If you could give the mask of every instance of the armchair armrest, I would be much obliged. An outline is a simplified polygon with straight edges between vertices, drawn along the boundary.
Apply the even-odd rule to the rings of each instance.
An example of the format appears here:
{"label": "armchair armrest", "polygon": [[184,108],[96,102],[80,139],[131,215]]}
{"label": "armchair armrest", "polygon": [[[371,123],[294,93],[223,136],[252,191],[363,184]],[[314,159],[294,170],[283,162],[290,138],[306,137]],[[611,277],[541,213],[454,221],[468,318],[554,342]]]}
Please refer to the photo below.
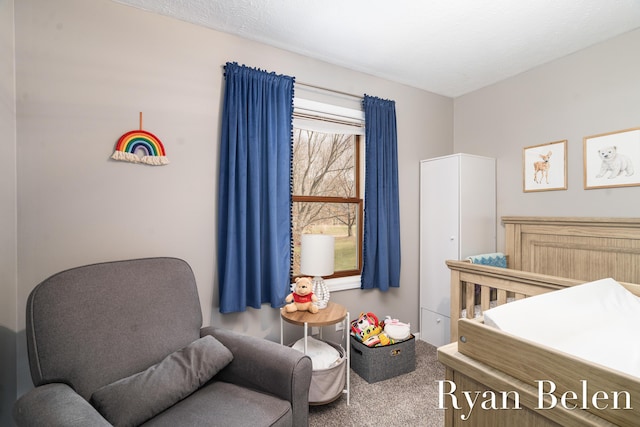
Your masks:
{"label": "armchair armrest", "polygon": [[111,426],[92,405],[67,385],[62,383],[52,383],[34,388],[18,399],[14,405],[13,416],[18,426],[37,426],[66,427],[103,426],[107,427]]}
{"label": "armchair armrest", "polygon": [[231,351],[234,357],[233,361],[217,374],[214,378],[271,394],[291,402],[293,413],[293,425],[308,425],[308,396],[312,373],[311,358],[291,348],[263,339],[244,335],[228,330],[212,327],[201,328],[201,336],[212,335]]}

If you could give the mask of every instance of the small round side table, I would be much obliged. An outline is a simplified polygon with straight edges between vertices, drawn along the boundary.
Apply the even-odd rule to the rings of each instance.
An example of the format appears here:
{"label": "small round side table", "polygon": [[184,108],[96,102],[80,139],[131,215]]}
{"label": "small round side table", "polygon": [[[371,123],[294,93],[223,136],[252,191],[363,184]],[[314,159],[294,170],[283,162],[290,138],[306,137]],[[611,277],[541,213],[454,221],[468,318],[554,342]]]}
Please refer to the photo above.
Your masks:
{"label": "small round side table", "polygon": [[304,327],[304,351],[306,355],[307,349],[308,327],[321,327],[335,324],[343,322],[343,326],[345,338],[345,344],[346,362],[347,366],[346,371],[346,387],[343,391],[347,396],[347,405],[349,405],[350,393],[350,334],[347,332],[350,325],[349,313],[343,305],[329,301],[327,307],[314,314],[306,311],[287,312],[284,307],[280,309],[281,314],[280,319],[280,340],[282,345],[284,345],[283,341],[284,333],[284,322]]}

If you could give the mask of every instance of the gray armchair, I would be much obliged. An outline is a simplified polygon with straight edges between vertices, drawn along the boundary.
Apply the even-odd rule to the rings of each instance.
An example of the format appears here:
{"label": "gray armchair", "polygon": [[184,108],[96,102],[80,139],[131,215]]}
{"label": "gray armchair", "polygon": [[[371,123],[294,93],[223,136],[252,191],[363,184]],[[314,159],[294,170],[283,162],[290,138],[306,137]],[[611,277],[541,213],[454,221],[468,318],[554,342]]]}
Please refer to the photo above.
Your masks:
{"label": "gray armchair", "polygon": [[121,425],[174,426],[306,426],[308,422],[308,393],[312,371],[310,358],[296,351],[269,341],[213,327],[202,327],[202,316],[193,272],[186,262],[173,258],[151,258],[97,264],[71,269],[54,275],[37,286],[29,296],[26,312],[26,331],[31,375],[35,387],[16,401],[13,415],[18,426],[98,426]]}

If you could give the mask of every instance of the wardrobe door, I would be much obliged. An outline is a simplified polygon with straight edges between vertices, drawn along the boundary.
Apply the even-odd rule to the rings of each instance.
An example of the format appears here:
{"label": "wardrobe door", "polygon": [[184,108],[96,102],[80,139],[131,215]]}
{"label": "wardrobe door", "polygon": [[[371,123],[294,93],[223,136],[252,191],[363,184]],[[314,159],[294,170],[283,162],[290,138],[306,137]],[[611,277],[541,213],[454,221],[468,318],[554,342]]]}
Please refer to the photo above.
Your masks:
{"label": "wardrobe door", "polygon": [[421,161],[420,206],[420,315],[421,339],[438,346],[448,343],[451,317],[450,308],[450,281],[451,273],[446,265],[445,260],[462,260],[471,255],[496,251],[496,214],[495,159],[465,154],[454,155]]}
{"label": "wardrobe door", "polygon": [[422,162],[421,191],[421,246],[420,261],[421,299],[422,307],[434,312],[449,316],[450,308],[450,272],[446,265],[445,259],[459,259],[459,158],[452,156]]}

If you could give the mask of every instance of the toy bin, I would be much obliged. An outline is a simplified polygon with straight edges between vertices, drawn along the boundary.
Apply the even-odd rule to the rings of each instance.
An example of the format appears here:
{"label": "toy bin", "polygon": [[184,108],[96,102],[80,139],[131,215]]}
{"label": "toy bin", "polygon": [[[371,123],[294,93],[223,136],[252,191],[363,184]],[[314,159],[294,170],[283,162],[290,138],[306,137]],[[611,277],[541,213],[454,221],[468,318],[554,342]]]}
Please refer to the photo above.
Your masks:
{"label": "toy bin", "polygon": [[355,372],[369,383],[373,383],[395,377],[415,370],[415,339],[412,334],[408,339],[391,345],[375,347],[368,347],[351,336],[351,342],[350,363],[351,367]]}
{"label": "toy bin", "polygon": [[313,369],[311,383],[309,391],[309,405],[322,405],[333,401],[340,397],[345,387],[346,369],[346,359],[345,350],[339,345],[328,341],[324,341],[328,344],[335,348],[340,353],[340,360],[336,365],[326,369]]}
{"label": "toy bin", "polygon": [[[308,343],[310,355],[313,363],[314,358],[319,358],[319,366],[330,366],[326,368],[313,367],[311,382],[309,390],[309,405],[322,405],[333,401],[340,397],[345,387],[346,377],[346,352],[342,346],[328,341],[318,340],[312,337],[308,337]],[[338,358],[336,362],[328,364],[326,360],[333,360],[333,352],[327,352],[323,347],[329,346],[336,350],[338,354]],[[304,352],[303,347],[303,338],[289,346],[299,351]]]}

